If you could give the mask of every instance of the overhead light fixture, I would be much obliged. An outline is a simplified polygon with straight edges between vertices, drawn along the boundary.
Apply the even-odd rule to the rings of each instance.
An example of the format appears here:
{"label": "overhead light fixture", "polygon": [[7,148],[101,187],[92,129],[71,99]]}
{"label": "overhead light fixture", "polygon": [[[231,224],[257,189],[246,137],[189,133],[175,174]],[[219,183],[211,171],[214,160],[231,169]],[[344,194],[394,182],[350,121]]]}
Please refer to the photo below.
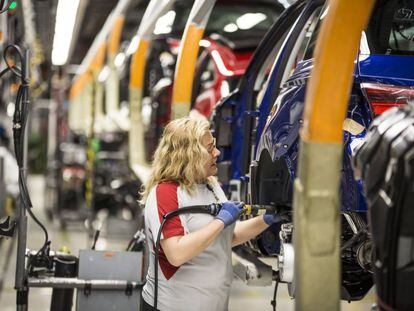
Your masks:
{"label": "overhead light fixture", "polygon": [[225,32],[229,32],[230,33],[235,32],[239,29],[237,25],[234,23],[229,23],[231,24],[227,24],[223,29]]}
{"label": "overhead light fixture", "polygon": [[238,27],[239,28],[243,30],[247,30],[252,28],[263,21],[267,19],[266,15],[262,13],[247,13],[237,18],[236,22]]}
{"label": "overhead light fixture", "polygon": [[153,33],[156,35],[165,34],[170,34],[172,30],[172,26],[176,15],[175,11],[170,10],[169,12],[159,18],[158,19],[155,26]]}
{"label": "overhead light fixture", "polygon": [[69,55],[69,51],[71,43],[78,9],[80,0],[59,0],[57,8],[55,28],[54,38],[53,42],[52,59],[52,64],[60,66],[66,64]]}

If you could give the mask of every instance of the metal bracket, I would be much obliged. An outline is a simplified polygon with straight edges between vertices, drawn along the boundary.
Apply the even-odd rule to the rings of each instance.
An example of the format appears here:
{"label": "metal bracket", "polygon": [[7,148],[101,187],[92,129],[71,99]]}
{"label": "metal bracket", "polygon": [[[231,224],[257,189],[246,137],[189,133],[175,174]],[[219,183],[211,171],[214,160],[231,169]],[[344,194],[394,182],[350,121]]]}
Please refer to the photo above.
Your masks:
{"label": "metal bracket", "polygon": [[131,282],[128,282],[126,286],[125,292],[126,296],[132,296],[133,288],[133,286]]}
{"label": "metal bracket", "polygon": [[84,292],[85,296],[89,296],[90,295],[92,290],[92,286],[91,282],[87,282],[84,286]]}

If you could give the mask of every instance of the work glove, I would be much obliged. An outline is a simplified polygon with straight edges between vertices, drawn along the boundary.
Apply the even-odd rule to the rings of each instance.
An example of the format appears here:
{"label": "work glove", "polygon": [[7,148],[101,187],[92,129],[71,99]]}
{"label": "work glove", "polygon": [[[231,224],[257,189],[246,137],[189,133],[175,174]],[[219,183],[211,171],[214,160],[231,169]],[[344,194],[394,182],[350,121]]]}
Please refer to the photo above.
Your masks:
{"label": "work glove", "polygon": [[270,225],[281,222],[285,222],[290,220],[288,215],[286,214],[281,214],[271,213],[269,214],[265,214],[263,215],[263,219],[266,224],[270,226]]}
{"label": "work glove", "polygon": [[239,202],[236,202],[228,201],[223,203],[222,204],[221,209],[215,218],[220,220],[224,223],[224,227],[226,227],[237,221],[240,215],[244,210],[243,208],[244,204]]}

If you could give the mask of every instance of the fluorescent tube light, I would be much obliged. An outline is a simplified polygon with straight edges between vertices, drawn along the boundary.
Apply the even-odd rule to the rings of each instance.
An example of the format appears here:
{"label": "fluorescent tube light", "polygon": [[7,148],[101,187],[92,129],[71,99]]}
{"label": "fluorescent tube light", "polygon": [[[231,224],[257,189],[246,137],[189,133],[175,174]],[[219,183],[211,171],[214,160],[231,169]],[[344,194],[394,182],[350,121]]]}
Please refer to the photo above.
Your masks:
{"label": "fluorescent tube light", "polygon": [[57,8],[56,18],[54,39],[53,43],[52,58],[52,63],[55,65],[62,65],[66,64],[69,55],[69,51],[72,39],[74,27],[75,23],[80,0],[59,0]]}

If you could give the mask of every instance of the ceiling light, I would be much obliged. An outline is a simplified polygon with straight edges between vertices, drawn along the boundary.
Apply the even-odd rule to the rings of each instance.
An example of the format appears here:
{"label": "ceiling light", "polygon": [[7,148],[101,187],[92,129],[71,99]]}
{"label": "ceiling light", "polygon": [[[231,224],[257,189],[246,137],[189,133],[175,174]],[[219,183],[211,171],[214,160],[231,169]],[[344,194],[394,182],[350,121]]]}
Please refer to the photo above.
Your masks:
{"label": "ceiling light", "polygon": [[261,22],[267,19],[266,15],[262,13],[247,13],[237,18],[236,22],[238,27],[243,30],[251,29],[252,28]]}
{"label": "ceiling light", "polygon": [[153,33],[156,35],[164,34],[168,34],[172,31],[172,27],[176,14],[175,12],[171,10],[157,20]]}
{"label": "ceiling light", "polygon": [[231,24],[227,24],[223,29],[225,32],[229,32],[230,33],[235,32],[239,29],[237,25],[234,23],[229,23]]}
{"label": "ceiling light", "polygon": [[52,58],[52,63],[55,65],[62,65],[66,64],[69,55],[69,51],[72,39],[74,26],[76,21],[77,12],[79,5],[79,0],[59,0],[57,8],[56,18],[54,39],[53,43]]}

